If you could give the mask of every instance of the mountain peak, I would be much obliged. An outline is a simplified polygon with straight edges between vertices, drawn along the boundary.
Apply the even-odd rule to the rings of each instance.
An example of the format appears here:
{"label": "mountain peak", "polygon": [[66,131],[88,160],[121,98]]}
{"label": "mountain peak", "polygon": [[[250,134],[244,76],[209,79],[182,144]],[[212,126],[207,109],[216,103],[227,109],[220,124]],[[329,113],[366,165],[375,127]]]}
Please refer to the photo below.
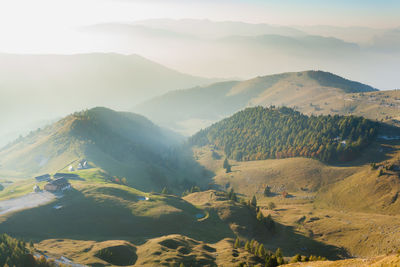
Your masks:
{"label": "mountain peak", "polygon": [[347,93],[351,93],[370,92],[377,91],[379,90],[368,85],[358,82],[349,80],[337,75],[332,73],[319,70],[315,71],[311,70],[305,72],[310,78],[316,81],[322,86],[330,87],[334,87],[342,90]]}

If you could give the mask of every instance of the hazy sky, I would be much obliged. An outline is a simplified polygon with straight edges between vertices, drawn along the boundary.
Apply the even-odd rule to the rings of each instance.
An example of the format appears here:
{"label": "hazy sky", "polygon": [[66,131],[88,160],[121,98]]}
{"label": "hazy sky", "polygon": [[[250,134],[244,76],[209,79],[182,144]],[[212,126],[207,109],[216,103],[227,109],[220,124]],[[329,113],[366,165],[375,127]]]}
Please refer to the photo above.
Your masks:
{"label": "hazy sky", "polygon": [[396,0],[195,0],[53,0],[0,0],[0,18],[2,29],[8,26],[20,28],[24,26],[31,28],[37,26],[48,28],[63,26],[74,26],[99,22],[125,20],[129,20],[166,17],[171,18],[207,18],[215,20],[240,20],[248,22],[257,22],[288,25],[293,24],[301,25],[322,24],[349,26],[391,27],[400,26],[398,16],[400,9],[400,1]]}
{"label": "hazy sky", "polygon": [[2,39],[0,46],[0,52],[45,53],[47,48],[51,52],[65,52],[84,51],[86,46],[89,51],[92,43],[97,41],[86,36],[77,34],[75,30],[80,26],[106,22],[123,22],[153,18],[196,18],[216,20],[231,20],[248,22],[290,25],[321,25],[348,26],[389,27],[399,27],[400,0],[394,0],[37,0],[36,0],[0,0],[0,32]]}
{"label": "hazy sky", "polygon": [[[313,25],[318,24],[342,26],[396,27],[400,26],[399,16],[400,10],[400,1],[396,0],[228,0],[100,0],[0,0],[0,31],[3,40],[11,46],[23,46],[23,42],[31,38],[40,38],[48,42],[54,42],[58,34],[72,34],[71,30],[79,26],[102,22],[138,20],[152,18],[205,18],[213,20],[230,20],[260,23],[295,25]],[[48,36],[49,32],[55,36]]]}

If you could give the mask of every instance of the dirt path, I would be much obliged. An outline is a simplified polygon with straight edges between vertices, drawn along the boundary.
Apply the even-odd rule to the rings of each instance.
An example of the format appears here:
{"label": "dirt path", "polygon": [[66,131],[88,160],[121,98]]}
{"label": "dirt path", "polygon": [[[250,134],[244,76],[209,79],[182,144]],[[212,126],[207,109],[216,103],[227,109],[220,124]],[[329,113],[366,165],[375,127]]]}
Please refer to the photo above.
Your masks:
{"label": "dirt path", "polygon": [[46,191],[41,191],[43,192],[35,193],[30,193],[21,197],[0,201],[0,216],[8,213],[20,210],[36,207],[50,202],[56,198],[56,195]]}

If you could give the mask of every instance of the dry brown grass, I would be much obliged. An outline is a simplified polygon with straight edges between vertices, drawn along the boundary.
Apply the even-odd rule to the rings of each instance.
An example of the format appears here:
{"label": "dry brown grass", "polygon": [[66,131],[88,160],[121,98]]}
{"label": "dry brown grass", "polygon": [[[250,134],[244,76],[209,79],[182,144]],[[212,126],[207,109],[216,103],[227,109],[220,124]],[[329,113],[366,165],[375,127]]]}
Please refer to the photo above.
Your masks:
{"label": "dry brown grass", "polygon": [[102,242],[61,239],[52,239],[43,241],[35,245],[35,248],[43,253],[56,257],[64,256],[77,262],[91,266],[116,266],[100,259],[97,255],[99,251],[108,248],[122,248],[126,247],[133,248],[132,252],[137,259],[134,265],[125,265],[128,266],[178,266],[183,263],[187,266],[233,266],[241,262],[245,262],[253,264],[258,264],[258,259],[241,248],[237,249],[233,249],[233,239],[224,239],[214,244],[205,243],[182,235],[175,234],[151,239],[144,243],[136,246],[129,242],[120,240],[114,240]]}
{"label": "dry brown grass", "polygon": [[381,256],[373,258],[363,259],[352,259],[336,261],[323,261],[313,262],[295,263],[283,265],[289,267],[300,267],[304,266],[304,267],[308,266],[313,267],[337,267],[341,266],[354,267],[396,267],[400,266],[400,259],[399,255],[389,255],[387,256]]}

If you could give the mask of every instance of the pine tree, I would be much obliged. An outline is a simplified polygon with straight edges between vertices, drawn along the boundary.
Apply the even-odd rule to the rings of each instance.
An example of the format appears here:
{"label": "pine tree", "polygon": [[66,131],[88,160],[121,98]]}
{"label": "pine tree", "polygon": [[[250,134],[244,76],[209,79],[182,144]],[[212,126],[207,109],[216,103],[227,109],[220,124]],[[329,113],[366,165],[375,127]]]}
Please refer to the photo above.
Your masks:
{"label": "pine tree", "polygon": [[260,210],[257,214],[257,217],[256,217],[258,221],[263,222],[264,222],[264,218],[265,219],[261,211]]}
{"label": "pine tree", "polygon": [[266,186],[264,191],[264,195],[267,197],[273,196],[272,195],[271,188],[268,186]]}
{"label": "pine tree", "polygon": [[167,188],[168,187],[164,187],[161,192],[161,194],[165,195],[168,194],[169,194],[169,192]]}
{"label": "pine tree", "polygon": [[234,245],[235,250],[236,249],[240,247],[240,241],[239,237],[236,237]]}
{"label": "pine tree", "polygon": [[291,260],[290,262],[292,263],[301,262],[302,259],[300,254],[296,254]]}
{"label": "pine tree", "polygon": [[247,240],[245,244],[244,248],[246,251],[250,251],[250,244],[248,240]]}
{"label": "pine tree", "polygon": [[255,241],[253,238],[250,242],[250,252],[253,253],[254,253],[254,249]]}
{"label": "pine tree", "polygon": [[256,207],[257,207],[257,200],[255,196],[253,195],[251,202],[251,206]]}
{"label": "pine tree", "polygon": [[228,194],[228,199],[229,199],[236,202],[237,200],[237,198],[236,193],[235,193],[233,188],[232,187]]}
{"label": "pine tree", "polygon": [[223,168],[226,169],[226,173],[230,173],[231,171],[231,165],[229,163],[227,158],[225,158],[223,164]]}
{"label": "pine tree", "polygon": [[231,171],[231,165],[228,165],[226,169],[226,173],[230,173]]}
{"label": "pine tree", "polygon": [[268,205],[268,209],[273,210],[277,207],[276,206],[274,202],[269,202]]}
{"label": "pine tree", "polygon": [[255,241],[254,246],[252,250],[252,253],[255,255],[257,255],[259,248],[260,244],[257,242],[256,243]]}
{"label": "pine tree", "polygon": [[266,251],[263,244],[260,244],[259,248],[258,246],[257,255],[258,257],[263,258],[265,257]]}
{"label": "pine tree", "polygon": [[226,169],[229,165],[228,159],[226,158],[225,157],[223,164],[223,168]]}
{"label": "pine tree", "polygon": [[277,248],[276,253],[275,251],[275,256],[278,258],[282,258],[283,256],[283,254],[280,248]]}

